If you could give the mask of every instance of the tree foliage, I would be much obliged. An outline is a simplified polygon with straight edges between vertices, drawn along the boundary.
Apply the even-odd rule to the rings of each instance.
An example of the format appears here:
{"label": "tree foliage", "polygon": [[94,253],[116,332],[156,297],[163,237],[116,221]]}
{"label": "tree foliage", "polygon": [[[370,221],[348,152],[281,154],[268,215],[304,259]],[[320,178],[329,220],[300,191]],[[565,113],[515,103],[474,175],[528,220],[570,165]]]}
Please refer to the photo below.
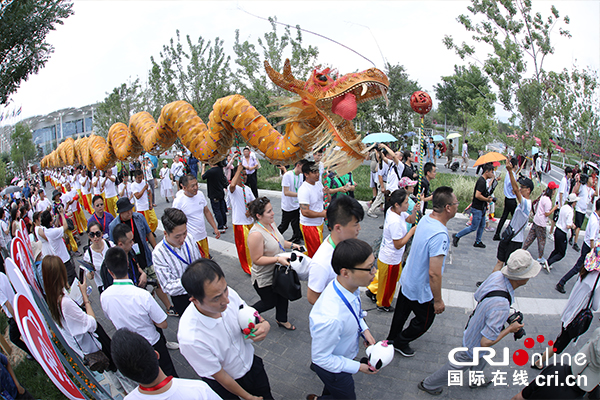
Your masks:
{"label": "tree foliage", "polygon": [[55,48],[45,41],[46,35],[65,19],[73,13],[72,3],[64,0],[2,0],[0,6],[0,105],[6,104],[9,100],[11,94],[19,88],[21,81],[28,79],[29,75],[37,73],[45,65]]}
{"label": "tree foliage", "polygon": [[110,128],[114,123],[121,122],[128,125],[130,116],[137,112],[146,111],[141,88],[139,82],[139,78],[131,82],[125,83],[118,87],[114,88],[112,92],[105,98],[103,102],[99,103],[94,119],[94,123],[95,133],[100,135],[106,137]]}
{"label": "tree foliage", "polygon": [[11,157],[17,169],[24,171],[27,169],[28,163],[36,157],[37,151],[32,139],[32,131],[25,123],[16,123],[14,131],[11,136],[12,143],[11,152]]}

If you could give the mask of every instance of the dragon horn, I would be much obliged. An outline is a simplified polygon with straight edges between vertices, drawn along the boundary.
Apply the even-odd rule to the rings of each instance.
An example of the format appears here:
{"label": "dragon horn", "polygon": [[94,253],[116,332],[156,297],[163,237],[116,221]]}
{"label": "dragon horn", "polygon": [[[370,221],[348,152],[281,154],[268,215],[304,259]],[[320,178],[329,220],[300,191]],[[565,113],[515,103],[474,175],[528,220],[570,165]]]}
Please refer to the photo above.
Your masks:
{"label": "dragon horn", "polygon": [[304,82],[298,80],[293,76],[289,59],[286,59],[283,70],[283,75],[273,69],[270,65],[265,59],[264,63],[265,69],[267,74],[272,81],[278,86],[286,90],[291,92],[298,93],[298,90],[304,88]]}

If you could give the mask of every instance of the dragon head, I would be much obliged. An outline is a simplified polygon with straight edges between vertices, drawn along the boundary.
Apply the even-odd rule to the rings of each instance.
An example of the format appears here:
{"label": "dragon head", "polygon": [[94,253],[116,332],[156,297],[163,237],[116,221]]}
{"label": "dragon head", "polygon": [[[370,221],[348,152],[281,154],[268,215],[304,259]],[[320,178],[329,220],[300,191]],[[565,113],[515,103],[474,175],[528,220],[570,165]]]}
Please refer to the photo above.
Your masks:
{"label": "dragon head", "polygon": [[[336,72],[328,68],[322,70],[315,68],[306,82],[296,79],[292,74],[290,62],[286,59],[282,74],[276,71],[265,61],[265,67],[268,77],[278,86],[300,96],[300,100],[286,105],[300,111],[298,115],[291,117],[285,121],[302,121],[302,116],[308,118],[318,115],[327,125],[333,139],[345,154],[344,157],[331,157],[324,163],[336,167],[338,174],[342,174],[352,169],[350,165],[339,168],[341,160],[349,156],[351,160],[362,161],[366,156],[366,148],[354,130],[352,120],[357,116],[357,104],[381,97],[385,98],[387,104],[387,91],[389,87],[389,81],[386,75],[378,69],[373,68],[360,72],[351,73],[338,77]],[[285,113],[274,114],[276,116],[284,116]],[[324,142],[319,142],[317,147],[322,146]]]}

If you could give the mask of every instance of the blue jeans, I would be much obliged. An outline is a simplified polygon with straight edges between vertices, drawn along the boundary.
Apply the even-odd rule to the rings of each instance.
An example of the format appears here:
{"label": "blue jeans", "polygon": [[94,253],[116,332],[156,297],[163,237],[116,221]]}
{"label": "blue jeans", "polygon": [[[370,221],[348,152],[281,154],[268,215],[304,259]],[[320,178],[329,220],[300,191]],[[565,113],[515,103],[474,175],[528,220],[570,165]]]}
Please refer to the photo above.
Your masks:
{"label": "blue jeans", "polygon": [[460,238],[476,230],[477,230],[475,243],[481,242],[481,240],[485,225],[485,216],[484,211],[472,208],[471,211],[473,217],[471,225],[465,228],[455,235],[458,238]]}
{"label": "blue jeans", "polygon": [[210,198],[211,206],[219,229],[224,228],[227,224],[227,206],[225,200],[223,199]]}
{"label": "blue jeans", "polygon": [[337,373],[333,373],[328,371],[313,363],[312,365],[313,369],[324,384],[324,388],[322,394],[319,398],[325,399],[352,400],[356,398],[354,382],[352,374],[343,372]]}

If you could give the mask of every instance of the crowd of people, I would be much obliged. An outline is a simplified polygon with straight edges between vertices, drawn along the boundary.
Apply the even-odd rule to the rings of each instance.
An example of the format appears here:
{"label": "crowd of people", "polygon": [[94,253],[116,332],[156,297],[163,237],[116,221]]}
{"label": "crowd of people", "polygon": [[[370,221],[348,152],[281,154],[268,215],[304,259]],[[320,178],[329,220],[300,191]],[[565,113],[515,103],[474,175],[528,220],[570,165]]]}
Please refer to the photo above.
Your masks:
{"label": "crowd of people", "polygon": [[[353,196],[356,186],[351,173],[339,177],[320,163],[323,151],[315,151],[312,160],[300,160],[288,170],[281,166],[281,221],[276,221],[272,200],[257,193],[257,171],[261,164],[248,147],[221,162],[198,166],[197,160],[177,155],[171,165],[148,154],[128,166],[120,164],[106,171],[89,171],[83,166],[49,170],[26,177],[23,190],[5,199],[0,212],[0,249],[3,259],[8,256],[8,243],[19,232],[22,218],[32,239],[35,278],[46,299],[51,316],[70,347],[82,357],[101,351],[107,360],[103,369],[128,399],[144,399],[160,393],[166,398],[207,399],[272,398],[268,375],[251,342],[265,341],[272,325],[261,316],[249,336],[239,328],[238,311],[248,305],[228,283],[223,269],[212,259],[206,223],[217,240],[231,225],[240,266],[247,275],[260,300],[251,305],[259,314],[274,308],[276,326],[291,331],[296,329],[289,314],[289,298],[276,287],[274,270],[291,265],[290,250],[310,257],[306,298],[310,304],[311,368],[324,384],[321,395],[309,394],[307,398],[356,399],[353,373],[377,374],[376,366],[355,360],[361,342],[368,346],[378,342],[365,322],[359,287],[381,312],[394,314],[386,338],[403,357],[416,356],[411,344],[425,334],[445,308],[442,293],[443,274],[450,246],[458,247],[460,239],[476,231],[473,247],[485,249],[482,236],[500,177],[493,163],[484,164],[474,188],[469,227],[450,235],[447,225],[458,211],[459,202],[451,186],[431,187],[437,171],[434,140],[430,140],[421,180],[413,153],[378,144],[372,150],[370,183],[374,196],[366,209]],[[509,319],[515,290],[565,256],[569,231],[574,249],[590,203],[596,206],[588,221],[579,259],[555,287],[562,294],[567,280],[579,274],[562,319],[561,333],[547,354],[559,353],[577,336],[569,326],[586,306],[596,311],[600,305],[598,282],[600,261],[588,262],[587,253],[600,254],[596,244],[600,229],[598,183],[592,170],[575,171],[568,167],[559,185],[551,181],[538,199],[531,200],[535,182],[520,173],[518,159],[508,160],[504,185],[505,208],[493,238],[498,242],[497,262],[488,278],[479,284],[474,296],[478,304],[465,328],[463,343],[468,350],[454,356],[463,365],[449,362],[417,385],[431,395],[441,394],[450,371],[469,368],[461,366],[474,360],[482,369],[486,363],[474,359],[473,347],[490,346],[523,328],[522,318]],[[378,218],[383,213],[381,241],[375,254],[372,245],[358,238],[364,216]],[[118,330],[111,339],[97,320],[89,298],[88,281],[95,283],[104,314]],[[201,380],[180,379],[168,351],[178,349]],[[160,195],[171,205],[160,216],[164,237],[157,241],[155,181],[160,180]],[[177,343],[165,340],[168,315],[178,317]],[[12,299],[0,273],[0,292],[5,312],[11,315]],[[555,247],[547,262],[544,256],[549,218]],[[29,354],[12,319],[9,339]],[[208,200],[198,186],[198,175],[207,182]],[[451,141],[443,149],[451,165],[454,147]],[[537,239],[537,261],[526,249]],[[570,395],[580,396],[595,386],[573,389]],[[524,398],[538,398],[530,387],[519,394]],[[78,276],[80,256],[88,274]],[[468,165],[467,142],[460,153]],[[528,235],[524,235],[531,214],[534,221]],[[484,379],[473,386],[486,387],[492,381]],[[540,361],[532,365],[538,369],[551,368]],[[291,225],[290,241],[283,237]],[[508,215],[512,219],[503,231]]]}

